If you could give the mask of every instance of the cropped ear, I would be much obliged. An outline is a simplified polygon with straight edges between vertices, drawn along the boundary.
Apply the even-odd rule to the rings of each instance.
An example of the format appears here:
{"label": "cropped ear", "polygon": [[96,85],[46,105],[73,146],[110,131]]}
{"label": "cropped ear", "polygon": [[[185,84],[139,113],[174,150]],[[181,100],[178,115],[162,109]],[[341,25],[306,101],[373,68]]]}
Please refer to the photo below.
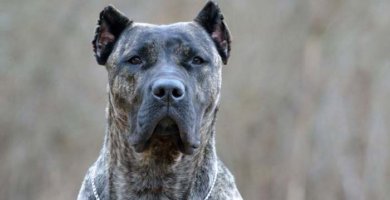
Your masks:
{"label": "cropped ear", "polygon": [[110,5],[103,9],[100,13],[96,29],[94,38],[92,42],[94,54],[99,65],[104,65],[112,51],[114,46],[120,35],[126,27],[128,27],[132,22],[118,10]]}
{"label": "cropped ear", "polygon": [[213,40],[221,57],[224,64],[226,65],[230,55],[231,45],[231,38],[230,33],[227,26],[224,21],[224,18],[217,4],[213,1],[209,1],[205,6],[199,13],[197,17],[193,20],[202,26],[209,34]]}

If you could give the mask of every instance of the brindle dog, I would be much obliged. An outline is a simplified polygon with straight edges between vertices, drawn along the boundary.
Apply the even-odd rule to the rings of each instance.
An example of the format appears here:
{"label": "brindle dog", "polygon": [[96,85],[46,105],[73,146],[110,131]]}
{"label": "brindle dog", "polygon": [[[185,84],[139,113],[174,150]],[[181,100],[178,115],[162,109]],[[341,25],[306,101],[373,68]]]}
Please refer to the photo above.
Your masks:
{"label": "brindle dog", "polygon": [[106,7],[100,14],[93,44],[93,48],[98,64],[105,65],[108,72],[108,99],[107,114],[108,122],[103,147],[97,160],[88,170],[78,196],[79,200],[109,199],[114,200],[142,199],[155,200],[166,199],[177,200],[192,199],[196,200],[211,199],[242,199],[235,185],[233,176],[216,155],[215,142],[215,123],[220,97],[222,64],[227,64],[229,56],[231,41],[229,32],[219,8],[214,2],[209,1],[192,22],[183,22],[166,25],[156,25],[132,22],[112,6]]}

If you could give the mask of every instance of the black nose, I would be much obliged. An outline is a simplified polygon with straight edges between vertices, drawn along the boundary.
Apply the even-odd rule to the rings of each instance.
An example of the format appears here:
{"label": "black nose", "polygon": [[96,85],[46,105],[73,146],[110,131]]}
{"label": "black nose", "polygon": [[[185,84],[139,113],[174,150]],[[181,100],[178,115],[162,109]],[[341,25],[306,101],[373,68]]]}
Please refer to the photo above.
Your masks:
{"label": "black nose", "polygon": [[174,101],[177,101],[183,99],[185,95],[185,88],[182,82],[178,80],[170,79],[157,79],[152,85],[152,94],[154,98],[161,100],[167,101],[170,99]]}

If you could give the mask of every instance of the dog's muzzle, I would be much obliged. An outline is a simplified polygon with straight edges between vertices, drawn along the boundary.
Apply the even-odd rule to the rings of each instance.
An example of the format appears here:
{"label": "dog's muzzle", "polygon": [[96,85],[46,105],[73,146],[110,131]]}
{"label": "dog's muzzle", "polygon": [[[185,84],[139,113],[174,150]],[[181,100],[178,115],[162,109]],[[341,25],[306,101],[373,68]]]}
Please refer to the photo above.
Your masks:
{"label": "dog's muzzle", "polygon": [[153,81],[148,91],[138,112],[137,119],[137,127],[135,133],[130,134],[130,142],[134,147],[137,152],[141,152],[148,148],[151,139],[155,136],[172,136],[177,147],[182,153],[189,154],[193,154],[196,149],[200,146],[200,138],[198,125],[194,108],[190,96],[190,92],[186,90],[185,86],[180,80],[172,78],[160,78],[154,81]]}

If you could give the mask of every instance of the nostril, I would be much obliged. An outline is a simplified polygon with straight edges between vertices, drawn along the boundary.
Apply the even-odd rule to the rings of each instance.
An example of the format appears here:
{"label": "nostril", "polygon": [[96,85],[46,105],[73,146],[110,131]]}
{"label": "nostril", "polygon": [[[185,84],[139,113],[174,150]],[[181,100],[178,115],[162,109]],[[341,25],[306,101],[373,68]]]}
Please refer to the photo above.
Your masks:
{"label": "nostril", "polygon": [[157,97],[161,98],[165,96],[165,89],[161,87],[157,87],[159,88],[156,88],[153,90],[153,94]]}
{"label": "nostril", "polygon": [[170,99],[174,101],[178,101],[184,98],[185,94],[185,89],[184,85],[180,81],[172,79],[159,79],[155,81],[151,87],[151,95],[156,99],[169,102]]}
{"label": "nostril", "polygon": [[183,91],[182,90],[178,88],[174,88],[172,91],[172,96],[175,98],[179,98],[183,96]]}

